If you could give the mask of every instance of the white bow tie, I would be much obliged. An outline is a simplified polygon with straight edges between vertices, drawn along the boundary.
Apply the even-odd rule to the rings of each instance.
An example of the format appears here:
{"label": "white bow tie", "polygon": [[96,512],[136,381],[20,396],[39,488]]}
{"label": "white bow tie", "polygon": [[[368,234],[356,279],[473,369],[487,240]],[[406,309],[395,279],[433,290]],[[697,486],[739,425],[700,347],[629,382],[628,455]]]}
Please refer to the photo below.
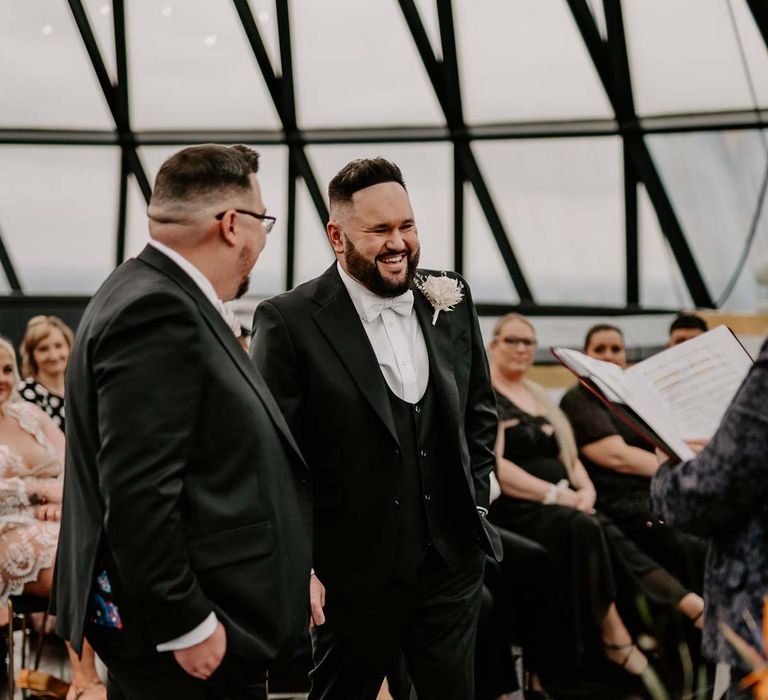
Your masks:
{"label": "white bow tie", "polygon": [[400,315],[405,316],[410,315],[414,301],[413,290],[408,290],[401,295],[391,298],[385,298],[365,299],[364,304],[364,309],[367,322],[372,322],[380,315],[384,309],[390,308]]}

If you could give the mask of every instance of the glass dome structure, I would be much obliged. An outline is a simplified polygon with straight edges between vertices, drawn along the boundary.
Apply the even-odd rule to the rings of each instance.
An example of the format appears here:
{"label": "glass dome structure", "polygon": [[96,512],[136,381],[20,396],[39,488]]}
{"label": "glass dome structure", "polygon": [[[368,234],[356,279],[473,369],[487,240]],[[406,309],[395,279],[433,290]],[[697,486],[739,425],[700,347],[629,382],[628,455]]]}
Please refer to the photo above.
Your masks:
{"label": "glass dome structure", "polygon": [[152,0],[8,0],[0,6],[0,293],[5,299],[87,297],[116,264],[139,251],[147,240],[145,209],[155,171],[169,154],[187,144],[210,142],[253,144],[262,154],[261,179],[265,203],[279,221],[254,272],[251,288],[256,297],[270,296],[320,273],[333,260],[325,236],[327,182],[349,159],[382,154],[402,168],[420,229],[423,266],[456,269],[468,278],[481,311],[492,313],[518,305],[535,313],[629,313],[697,306],[754,311],[762,296],[754,272],[768,261],[768,213],[762,210],[768,179],[768,4],[763,0]]}

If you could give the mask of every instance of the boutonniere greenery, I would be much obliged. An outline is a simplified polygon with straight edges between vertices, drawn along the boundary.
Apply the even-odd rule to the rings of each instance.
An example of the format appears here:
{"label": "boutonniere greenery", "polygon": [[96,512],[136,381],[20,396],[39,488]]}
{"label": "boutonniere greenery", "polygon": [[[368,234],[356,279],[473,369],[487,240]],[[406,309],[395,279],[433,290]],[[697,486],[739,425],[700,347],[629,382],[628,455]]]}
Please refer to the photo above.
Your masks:
{"label": "boutonniere greenery", "polygon": [[416,287],[421,291],[433,307],[432,325],[434,326],[441,311],[450,312],[464,297],[463,290],[464,286],[459,280],[449,277],[444,273],[438,276],[417,275],[415,282]]}

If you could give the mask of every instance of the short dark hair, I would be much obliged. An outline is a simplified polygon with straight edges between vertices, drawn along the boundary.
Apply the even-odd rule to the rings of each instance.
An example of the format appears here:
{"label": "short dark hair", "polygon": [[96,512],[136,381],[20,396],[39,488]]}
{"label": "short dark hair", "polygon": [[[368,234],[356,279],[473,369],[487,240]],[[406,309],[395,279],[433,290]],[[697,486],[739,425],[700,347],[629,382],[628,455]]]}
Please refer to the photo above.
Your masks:
{"label": "short dark hair", "polygon": [[406,189],[405,183],[401,171],[397,165],[381,157],[354,160],[343,167],[329,183],[328,191],[330,203],[339,202],[350,202],[354,193],[358,191],[374,185],[389,182],[396,182]]}
{"label": "short dark hair", "polygon": [[613,331],[618,333],[622,339],[624,338],[623,333],[619,328],[611,324],[605,323],[599,323],[592,326],[587,332],[584,343],[584,350],[586,351],[593,335],[602,331]]}
{"label": "short dark hair", "polygon": [[228,189],[247,190],[251,188],[250,176],[258,171],[259,153],[247,146],[243,145],[225,146],[217,144],[204,144],[186,148],[176,153],[164,162],[157,175],[152,196],[153,200],[186,200],[215,191]]}
{"label": "short dark hair", "polygon": [[695,329],[704,332],[708,332],[708,326],[706,321],[698,315],[690,313],[679,313],[672,322],[669,329],[669,334],[678,329]]}

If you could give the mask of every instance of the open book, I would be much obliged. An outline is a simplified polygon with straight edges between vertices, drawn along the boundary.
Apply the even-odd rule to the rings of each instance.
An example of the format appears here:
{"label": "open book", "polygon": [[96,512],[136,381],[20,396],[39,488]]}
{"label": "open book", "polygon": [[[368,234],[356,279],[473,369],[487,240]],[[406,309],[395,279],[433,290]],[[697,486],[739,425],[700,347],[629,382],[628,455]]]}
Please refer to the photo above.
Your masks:
{"label": "open book", "polygon": [[695,456],[685,439],[710,438],[717,429],[726,410],[752,365],[752,359],[730,330],[722,325],[699,336],[663,351],[625,370],[611,363],[597,360],[577,351],[562,347],[550,348],[555,357],[578,377],[581,382],[642,435],[670,456],[685,460]]}

